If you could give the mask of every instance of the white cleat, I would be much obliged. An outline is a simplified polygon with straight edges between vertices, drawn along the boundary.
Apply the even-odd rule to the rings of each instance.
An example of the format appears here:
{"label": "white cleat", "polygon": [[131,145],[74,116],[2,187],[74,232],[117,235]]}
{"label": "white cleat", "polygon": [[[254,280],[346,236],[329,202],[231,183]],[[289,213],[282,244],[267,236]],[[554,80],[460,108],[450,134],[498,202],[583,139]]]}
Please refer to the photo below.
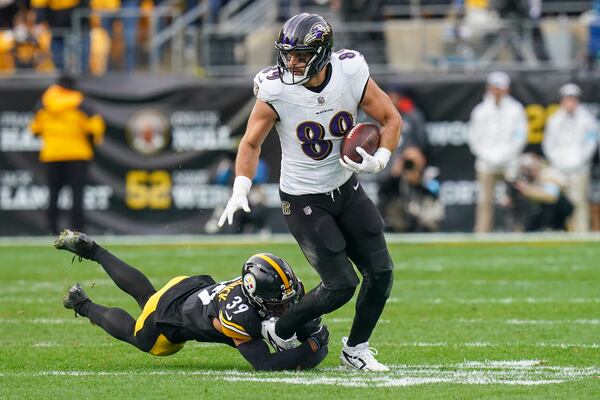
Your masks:
{"label": "white cleat", "polygon": [[286,350],[291,349],[297,346],[298,342],[296,334],[294,334],[291,338],[287,339],[283,339],[276,335],[275,330],[276,318],[269,318],[271,319],[262,321],[261,326],[261,332],[263,337],[271,346],[277,352]]}
{"label": "white cleat", "polygon": [[370,371],[375,371],[380,372],[389,371],[389,368],[376,360],[373,356],[378,354],[376,349],[369,347],[367,342],[359,344],[353,347],[347,346],[348,337],[342,337],[343,348],[340,357],[341,365],[351,370]]}

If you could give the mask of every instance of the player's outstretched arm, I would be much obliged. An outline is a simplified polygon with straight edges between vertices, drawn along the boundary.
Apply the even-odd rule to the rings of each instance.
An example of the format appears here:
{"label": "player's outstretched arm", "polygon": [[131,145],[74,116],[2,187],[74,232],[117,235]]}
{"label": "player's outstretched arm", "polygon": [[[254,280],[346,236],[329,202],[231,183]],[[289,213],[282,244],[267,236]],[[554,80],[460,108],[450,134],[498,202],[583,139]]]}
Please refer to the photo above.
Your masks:
{"label": "player's outstretched arm", "polygon": [[257,370],[273,371],[278,370],[290,370],[314,368],[327,356],[328,348],[329,333],[326,326],[323,325],[306,340],[300,345],[294,348],[274,353],[270,353],[268,345],[263,340],[254,338],[249,340],[243,340],[233,339],[236,345],[238,350],[249,363]]}
{"label": "player's outstretched arm", "polygon": [[250,115],[245,133],[239,145],[236,160],[236,177],[231,196],[218,222],[218,226],[222,227],[226,220],[230,226],[233,222],[233,216],[237,210],[242,209],[246,212],[250,212],[247,198],[259,161],[261,147],[266,137],[272,128],[278,114],[266,103],[257,99]]}

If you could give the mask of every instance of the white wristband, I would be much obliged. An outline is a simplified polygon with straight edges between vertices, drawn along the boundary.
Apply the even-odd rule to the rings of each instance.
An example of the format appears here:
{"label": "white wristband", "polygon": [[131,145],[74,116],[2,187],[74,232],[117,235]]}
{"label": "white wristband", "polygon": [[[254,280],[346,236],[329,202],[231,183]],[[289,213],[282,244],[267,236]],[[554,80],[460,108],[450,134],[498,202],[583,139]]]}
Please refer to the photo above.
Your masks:
{"label": "white wristband", "polygon": [[386,166],[391,156],[391,151],[388,149],[384,147],[380,147],[374,154],[374,156],[381,165],[381,169],[383,170]]}
{"label": "white wristband", "polygon": [[247,196],[251,188],[252,184],[252,180],[249,178],[245,176],[240,175],[235,178],[233,186],[233,194],[238,194],[242,195]]}

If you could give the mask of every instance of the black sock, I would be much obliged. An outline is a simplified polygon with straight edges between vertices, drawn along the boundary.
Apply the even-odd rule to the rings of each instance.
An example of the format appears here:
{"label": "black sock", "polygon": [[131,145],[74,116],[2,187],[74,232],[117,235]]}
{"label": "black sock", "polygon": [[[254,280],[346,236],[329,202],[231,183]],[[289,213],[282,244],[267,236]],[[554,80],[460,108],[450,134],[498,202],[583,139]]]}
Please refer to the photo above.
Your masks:
{"label": "black sock", "polygon": [[99,326],[112,336],[118,339],[126,342],[132,344],[137,347],[136,339],[134,335],[135,322],[134,318],[125,311],[119,308],[110,308],[94,303],[89,299],[75,306],[75,311],[79,314],[88,318],[90,321]]}
{"label": "black sock", "polygon": [[362,303],[360,311],[357,310],[354,318],[347,345],[353,347],[357,345],[368,341],[375,327],[384,308],[385,303],[368,303],[366,304]]}
{"label": "black sock", "polygon": [[120,259],[102,247],[94,243],[90,253],[90,259],[98,262],[103,268],[119,288],[133,297],[142,309],[149,297],[155,293],[156,291],[152,284],[144,274]]}

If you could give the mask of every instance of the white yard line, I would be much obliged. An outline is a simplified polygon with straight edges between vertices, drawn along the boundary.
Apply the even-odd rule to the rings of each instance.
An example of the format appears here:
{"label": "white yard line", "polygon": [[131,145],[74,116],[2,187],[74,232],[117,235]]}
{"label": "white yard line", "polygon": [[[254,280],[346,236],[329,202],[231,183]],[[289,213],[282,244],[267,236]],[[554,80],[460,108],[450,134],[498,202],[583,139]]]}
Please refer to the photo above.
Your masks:
{"label": "white yard line", "polygon": [[547,366],[540,360],[499,360],[494,361],[466,361],[462,363],[443,365],[438,364],[408,365],[391,365],[391,372],[367,374],[347,371],[340,368],[327,368],[305,373],[288,372],[272,373],[245,372],[233,370],[200,370],[196,371],[182,370],[95,371],[77,370],[65,371],[57,370],[25,371],[0,371],[0,377],[17,378],[56,376],[68,377],[99,376],[129,377],[134,376],[192,376],[214,381],[267,383],[301,385],[321,385],[347,387],[400,387],[440,383],[446,383],[476,385],[546,385],[592,378],[600,374],[600,368],[593,367]]}
{"label": "white yard line", "polygon": [[483,305],[488,304],[500,304],[504,305],[519,304],[600,304],[600,298],[585,298],[581,297],[575,298],[537,297],[515,298],[511,297],[499,298],[444,298],[414,299],[394,297],[390,297],[388,300],[389,303],[404,303],[411,304],[415,303],[434,304],[479,304]]}
{"label": "white yard line", "polygon": [[486,323],[484,324],[497,323],[503,323],[511,325],[555,325],[566,324],[573,325],[571,324],[588,325],[600,325],[600,319],[587,319],[543,320],[509,319],[467,319],[462,318],[455,320],[460,323],[471,324]]}

